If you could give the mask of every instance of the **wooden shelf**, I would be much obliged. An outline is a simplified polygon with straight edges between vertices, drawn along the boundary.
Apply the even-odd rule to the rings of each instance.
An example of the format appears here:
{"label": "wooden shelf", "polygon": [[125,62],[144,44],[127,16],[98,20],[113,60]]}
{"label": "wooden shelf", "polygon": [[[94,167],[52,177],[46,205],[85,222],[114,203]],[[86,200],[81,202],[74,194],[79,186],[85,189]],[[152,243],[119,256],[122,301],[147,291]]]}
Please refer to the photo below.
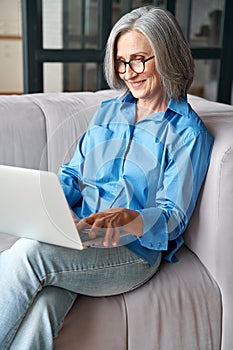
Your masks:
{"label": "wooden shelf", "polygon": [[0,38],[0,40],[22,40],[22,36],[18,35],[2,35],[1,33]]}
{"label": "wooden shelf", "polygon": [[12,91],[8,91],[4,92],[5,91],[0,91],[0,96],[3,95],[21,95],[24,93],[20,91],[14,91],[16,92]]}

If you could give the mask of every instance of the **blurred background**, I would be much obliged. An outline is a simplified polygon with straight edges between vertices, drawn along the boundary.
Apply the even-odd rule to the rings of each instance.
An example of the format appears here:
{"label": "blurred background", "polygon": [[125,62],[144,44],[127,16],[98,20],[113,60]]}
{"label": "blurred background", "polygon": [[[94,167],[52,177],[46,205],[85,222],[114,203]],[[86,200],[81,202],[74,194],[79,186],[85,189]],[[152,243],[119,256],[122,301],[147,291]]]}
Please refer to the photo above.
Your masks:
{"label": "blurred background", "polygon": [[229,0],[163,0],[159,1],[135,0],[39,0],[0,0],[0,94],[15,94],[41,92],[68,92],[88,90],[92,91],[107,88],[102,69],[105,43],[112,26],[123,14],[136,7],[152,4],[168,9],[175,14],[191,47],[195,63],[195,79],[189,92],[214,101],[233,103],[232,92],[232,74],[233,50],[232,39],[233,25],[230,13],[233,14],[233,1]]}

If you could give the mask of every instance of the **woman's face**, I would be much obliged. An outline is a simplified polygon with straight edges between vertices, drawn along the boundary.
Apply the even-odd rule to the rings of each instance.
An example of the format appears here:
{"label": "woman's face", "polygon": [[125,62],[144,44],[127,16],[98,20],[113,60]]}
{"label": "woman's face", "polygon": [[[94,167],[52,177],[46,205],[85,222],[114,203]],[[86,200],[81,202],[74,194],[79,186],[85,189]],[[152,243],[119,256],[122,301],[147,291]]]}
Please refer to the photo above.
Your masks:
{"label": "woman's face", "polygon": [[[156,96],[158,97],[162,95],[162,90],[159,75],[155,67],[155,58],[145,62],[145,68],[144,72],[139,74],[134,72],[127,64],[126,67],[126,72],[122,74],[118,73],[120,77],[125,83],[135,98],[139,99],[143,99],[144,101],[152,99]],[[121,35],[118,39],[116,47],[116,60],[129,61],[133,59],[146,59],[154,55],[151,47],[148,41],[143,34],[135,30],[132,30]]]}

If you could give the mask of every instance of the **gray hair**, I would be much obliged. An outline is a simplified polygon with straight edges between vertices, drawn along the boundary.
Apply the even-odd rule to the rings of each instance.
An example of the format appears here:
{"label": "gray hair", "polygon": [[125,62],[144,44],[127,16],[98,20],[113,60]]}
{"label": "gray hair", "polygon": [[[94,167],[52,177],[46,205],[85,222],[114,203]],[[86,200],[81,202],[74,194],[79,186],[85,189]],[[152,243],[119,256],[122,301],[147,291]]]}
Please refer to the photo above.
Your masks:
{"label": "gray hair", "polygon": [[194,62],[192,56],[191,51],[187,42],[178,23],[172,14],[165,10],[151,6],[146,6],[134,10],[122,17],[113,27],[106,46],[106,50],[104,64],[105,77],[110,88],[123,90],[127,91],[127,87],[115,69],[116,45],[119,36],[129,31],[136,30],[144,35],[149,42],[153,51],[155,58],[155,67],[160,77],[162,87],[165,94],[168,98],[172,98],[178,101],[186,94],[193,80],[194,68]]}

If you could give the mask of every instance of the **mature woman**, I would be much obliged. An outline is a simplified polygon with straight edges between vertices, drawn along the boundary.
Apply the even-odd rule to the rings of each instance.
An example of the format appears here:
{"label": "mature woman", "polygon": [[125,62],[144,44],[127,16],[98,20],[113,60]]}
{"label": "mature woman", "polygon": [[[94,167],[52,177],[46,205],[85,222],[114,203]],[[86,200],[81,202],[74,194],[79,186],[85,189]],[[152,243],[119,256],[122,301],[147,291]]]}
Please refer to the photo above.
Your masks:
{"label": "mature woman", "polygon": [[95,115],[87,131],[79,141],[73,159],[60,169],[59,176],[68,202],[74,214],[75,221],[79,229],[90,228],[89,236],[94,238],[100,229],[105,231],[101,248],[90,248],[80,251],[49,245],[25,239],[21,239],[10,249],[1,254],[0,261],[0,349],[52,349],[54,336],[58,333],[65,316],[79,293],[94,296],[112,295],[132,290],[143,284],[155,274],[160,264],[162,255],[169,261],[175,261],[175,253],[183,243],[182,236],[195,206],[198,194],[207,170],[213,142],[212,138],[199,118],[187,103],[186,94],[193,78],[193,62],[189,48],[178,25],[172,15],[160,8],[144,7],[133,11],[120,19],[112,30],[106,47],[105,69],[106,77],[110,87],[121,90],[120,97],[102,103]]}

